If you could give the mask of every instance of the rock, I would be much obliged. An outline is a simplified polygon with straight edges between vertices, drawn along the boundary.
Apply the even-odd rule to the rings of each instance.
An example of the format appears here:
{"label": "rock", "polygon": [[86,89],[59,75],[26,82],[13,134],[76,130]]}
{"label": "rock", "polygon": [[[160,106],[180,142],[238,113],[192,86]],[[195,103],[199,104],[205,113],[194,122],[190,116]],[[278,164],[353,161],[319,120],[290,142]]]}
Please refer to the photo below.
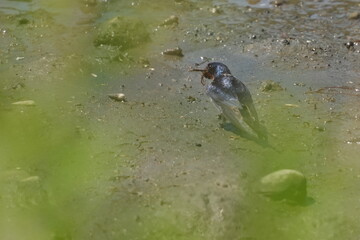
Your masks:
{"label": "rock", "polygon": [[222,11],[219,6],[215,6],[217,7],[210,8],[209,11],[214,14],[221,14],[222,12]]}
{"label": "rock", "polygon": [[163,55],[169,55],[182,57],[184,56],[182,52],[182,49],[179,47],[175,47],[177,48],[169,49],[168,49],[162,52]]}
{"label": "rock", "polygon": [[30,106],[35,106],[35,102],[32,100],[23,100],[25,101],[20,101],[12,103],[13,105],[17,105]]}
{"label": "rock", "polygon": [[294,170],[287,169],[283,169],[269,174],[263,177],[260,181],[260,193],[274,200],[288,200],[293,202],[302,203],[306,200],[307,194],[306,183],[306,179],[303,174],[298,171]]}
{"label": "rock", "polygon": [[272,4],[277,7],[281,6],[281,5],[285,4],[286,1],[284,0],[274,0],[276,1],[271,1],[271,5]]}
{"label": "rock", "polygon": [[177,25],[178,25],[179,21],[179,18],[177,16],[173,15],[169,17],[170,18],[165,19],[163,23],[159,25],[162,26]]}
{"label": "rock", "polygon": [[126,49],[135,47],[150,40],[150,37],[145,25],[142,21],[136,19],[121,17],[116,17],[103,24],[100,28],[96,38],[95,37],[94,44],[96,46],[104,45],[117,46],[123,48],[121,49]]}
{"label": "rock", "polygon": [[262,81],[260,88],[261,91],[263,92],[267,92],[280,91],[284,90],[280,84],[280,83],[272,81],[273,80],[267,80],[263,82]]}
{"label": "rock", "polygon": [[107,95],[110,96],[108,97],[116,101],[122,102],[126,102],[126,99],[125,94],[121,93],[116,93],[118,94],[111,94]]}
{"label": "rock", "polygon": [[360,18],[360,12],[353,12],[349,14],[348,17],[350,19],[355,19],[353,20],[358,19]]}

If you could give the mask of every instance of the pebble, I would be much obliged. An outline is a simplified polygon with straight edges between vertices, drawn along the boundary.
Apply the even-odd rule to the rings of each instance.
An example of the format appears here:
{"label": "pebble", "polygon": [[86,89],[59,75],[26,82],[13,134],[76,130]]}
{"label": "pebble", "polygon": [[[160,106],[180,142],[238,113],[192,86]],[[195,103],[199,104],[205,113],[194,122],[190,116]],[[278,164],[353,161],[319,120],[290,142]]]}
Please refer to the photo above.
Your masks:
{"label": "pebble", "polygon": [[348,17],[350,19],[354,19],[352,20],[359,19],[360,17],[360,12],[353,12],[349,14]]}
{"label": "pebble", "polygon": [[167,49],[161,53],[164,55],[170,55],[175,56],[182,57],[184,56],[182,52],[182,49],[180,47],[177,47],[172,49]]}
{"label": "pebble", "polygon": [[121,93],[117,93],[115,94],[110,94],[108,95],[110,99],[112,99],[116,101],[122,102],[126,102],[126,98],[125,94]]}
{"label": "pebble", "polygon": [[268,197],[273,200],[288,200],[293,202],[302,203],[307,199],[306,179],[302,173],[298,171],[289,169],[284,169],[282,170],[276,171],[265,176],[260,180],[260,193]]}
{"label": "pebble", "polygon": [[217,7],[210,8],[209,11],[214,14],[218,14],[222,13],[222,11],[219,6],[215,6]]}

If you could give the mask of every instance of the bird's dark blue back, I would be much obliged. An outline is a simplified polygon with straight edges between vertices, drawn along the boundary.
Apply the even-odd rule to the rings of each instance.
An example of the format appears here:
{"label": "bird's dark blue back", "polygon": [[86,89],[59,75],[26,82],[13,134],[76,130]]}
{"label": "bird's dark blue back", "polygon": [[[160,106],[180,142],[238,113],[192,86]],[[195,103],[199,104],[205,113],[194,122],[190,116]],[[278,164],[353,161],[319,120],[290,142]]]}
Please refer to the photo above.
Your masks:
{"label": "bird's dark blue back", "polygon": [[245,103],[250,100],[251,102],[251,96],[249,91],[245,85],[239,80],[233,76],[229,74],[225,74],[223,75],[217,76],[210,84],[215,89],[212,89],[218,92],[216,93],[220,93],[223,97],[227,98],[231,97],[232,98],[236,98],[241,102]]}

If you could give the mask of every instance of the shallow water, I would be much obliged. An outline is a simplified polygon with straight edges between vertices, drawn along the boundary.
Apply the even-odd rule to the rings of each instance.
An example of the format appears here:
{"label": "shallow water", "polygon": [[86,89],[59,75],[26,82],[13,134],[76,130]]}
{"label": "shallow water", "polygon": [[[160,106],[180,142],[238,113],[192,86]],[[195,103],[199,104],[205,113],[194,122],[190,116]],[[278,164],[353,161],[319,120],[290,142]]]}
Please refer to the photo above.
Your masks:
{"label": "shallow water", "polygon": [[[359,195],[360,167],[358,162],[359,146],[359,46],[359,19],[350,19],[347,15],[360,9],[357,1],[287,1],[279,7],[268,1],[159,1],[152,3],[145,1],[2,1],[0,5],[1,35],[0,68],[1,72],[0,93],[0,187],[0,239],[271,239],[357,239],[359,235]],[[206,96],[198,74],[187,71],[201,60],[201,56],[223,62],[248,86],[253,96],[260,119],[268,129],[270,142],[278,151],[264,147],[231,131],[231,126],[221,128],[217,110]],[[260,178],[273,171],[286,168],[295,169],[307,176],[309,201],[303,206],[271,201],[257,194],[256,187]],[[94,42],[99,30],[108,20],[117,16],[143,21],[151,39],[133,48],[123,48],[116,46],[95,46]],[[261,92],[261,83],[267,80],[279,82],[284,91]],[[181,46],[184,57],[161,55],[162,50]],[[127,102],[114,102],[106,95],[120,92],[125,94]],[[179,25],[159,26],[171,15],[179,16]],[[33,105],[15,105],[11,103],[33,99]]]}

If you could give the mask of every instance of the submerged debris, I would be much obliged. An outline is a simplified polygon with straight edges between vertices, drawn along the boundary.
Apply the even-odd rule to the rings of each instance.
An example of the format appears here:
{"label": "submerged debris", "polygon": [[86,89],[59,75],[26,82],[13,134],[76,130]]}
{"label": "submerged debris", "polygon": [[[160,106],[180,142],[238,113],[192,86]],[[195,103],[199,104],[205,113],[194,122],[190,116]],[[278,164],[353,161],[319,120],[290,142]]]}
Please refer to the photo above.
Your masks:
{"label": "submerged debris", "polygon": [[345,45],[347,49],[349,49],[353,47],[354,47],[354,42],[352,41],[350,41],[344,44]]}
{"label": "submerged debris", "polygon": [[17,105],[30,106],[35,106],[35,101],[31,100],[23,100],[25,101],[20,101],[12,103],[13,105]]}
{"label": "submerged debris", "polygon": [[107,45],[121,47],[122,49],[126,49],[130,48],[135,47],[150,40],[150,37],[145,25],[142,21],[136,19],[121,17],[120,16],[112,19],[100,26],[98,34],[94,41],[94,46]]}
{"label": "submerged debris", "polygon": [[284,106],[288,107],[297,108],[300,106],[296,104],[284,104]]}
{"label": "submerged debris", "polygon": [[30,21],[26,18],[22,18],[18,21],[19,25],[24,25],[29,23]]}
{"label": "submerged debris", "polygon": [[140,57],[138,61],[139,64],[143,64],[141,65],[145,68],[149,68],[150,66],[150,62],[147,58],[141,57]]}
{"label": "submerged debris", "polygon": [[127,101],[126,98],[125,94],[121,93],[118,93],[114,94],[109,94],[108,97],[113,100],[121,102],[125,102]]}
{"label": "submerged debris", "polygon": [[180,47],[177,47],[172,49],[167,49],[161,53],[164,55],[170,55],[175,56],[182,57],[184,56],[182,52],[182,49]]}
{"label": "submerged debris", "polygon": [[326,87],[320,88],[316,90],[307,91],[306,93],[309,94],[319,93],[322,94],[331,94],[329,93],[336,94],[342,94],[352,96],[360,96],[360,87],[341,86],[332,86],[330,87]]}
{"label": "submerged debris", "polygon": [[269,174],[263,177],[260,182],[260,193],[268,197],[273,200],[289,200],[293,202],[303,203],[306,199],[307,195],[306,183],[306,179],[302,173],[298,171],[289,169],[284,169]]}
{"label": "submerged debris", "polygon": [[177,25],[178,25],[179,21],[179,18],[177,16],[173,15],[169,17],[170,18],[165,19],[163,23],[159,25],[162,26]]}
{"label": "submerged debris", "polygon": [[196,102],[196,98],[192,96],[189,96],[188,95],[187,100],[189,103],[193,103]]}
{"label": "submerged debris", "polygon": [[260,88],[261,91],[263,92],[267,92],[280,91],[284,90],[282,86],[281,86],[279,82],[275,82],[272,80],[267,80],[263,82],[262,81]]}
{"label": "submerged debris", "polygon": [[353,138],[346,141],[347,144],[356,144],[360,145],[360,138],[358,137],[354,138]]}

